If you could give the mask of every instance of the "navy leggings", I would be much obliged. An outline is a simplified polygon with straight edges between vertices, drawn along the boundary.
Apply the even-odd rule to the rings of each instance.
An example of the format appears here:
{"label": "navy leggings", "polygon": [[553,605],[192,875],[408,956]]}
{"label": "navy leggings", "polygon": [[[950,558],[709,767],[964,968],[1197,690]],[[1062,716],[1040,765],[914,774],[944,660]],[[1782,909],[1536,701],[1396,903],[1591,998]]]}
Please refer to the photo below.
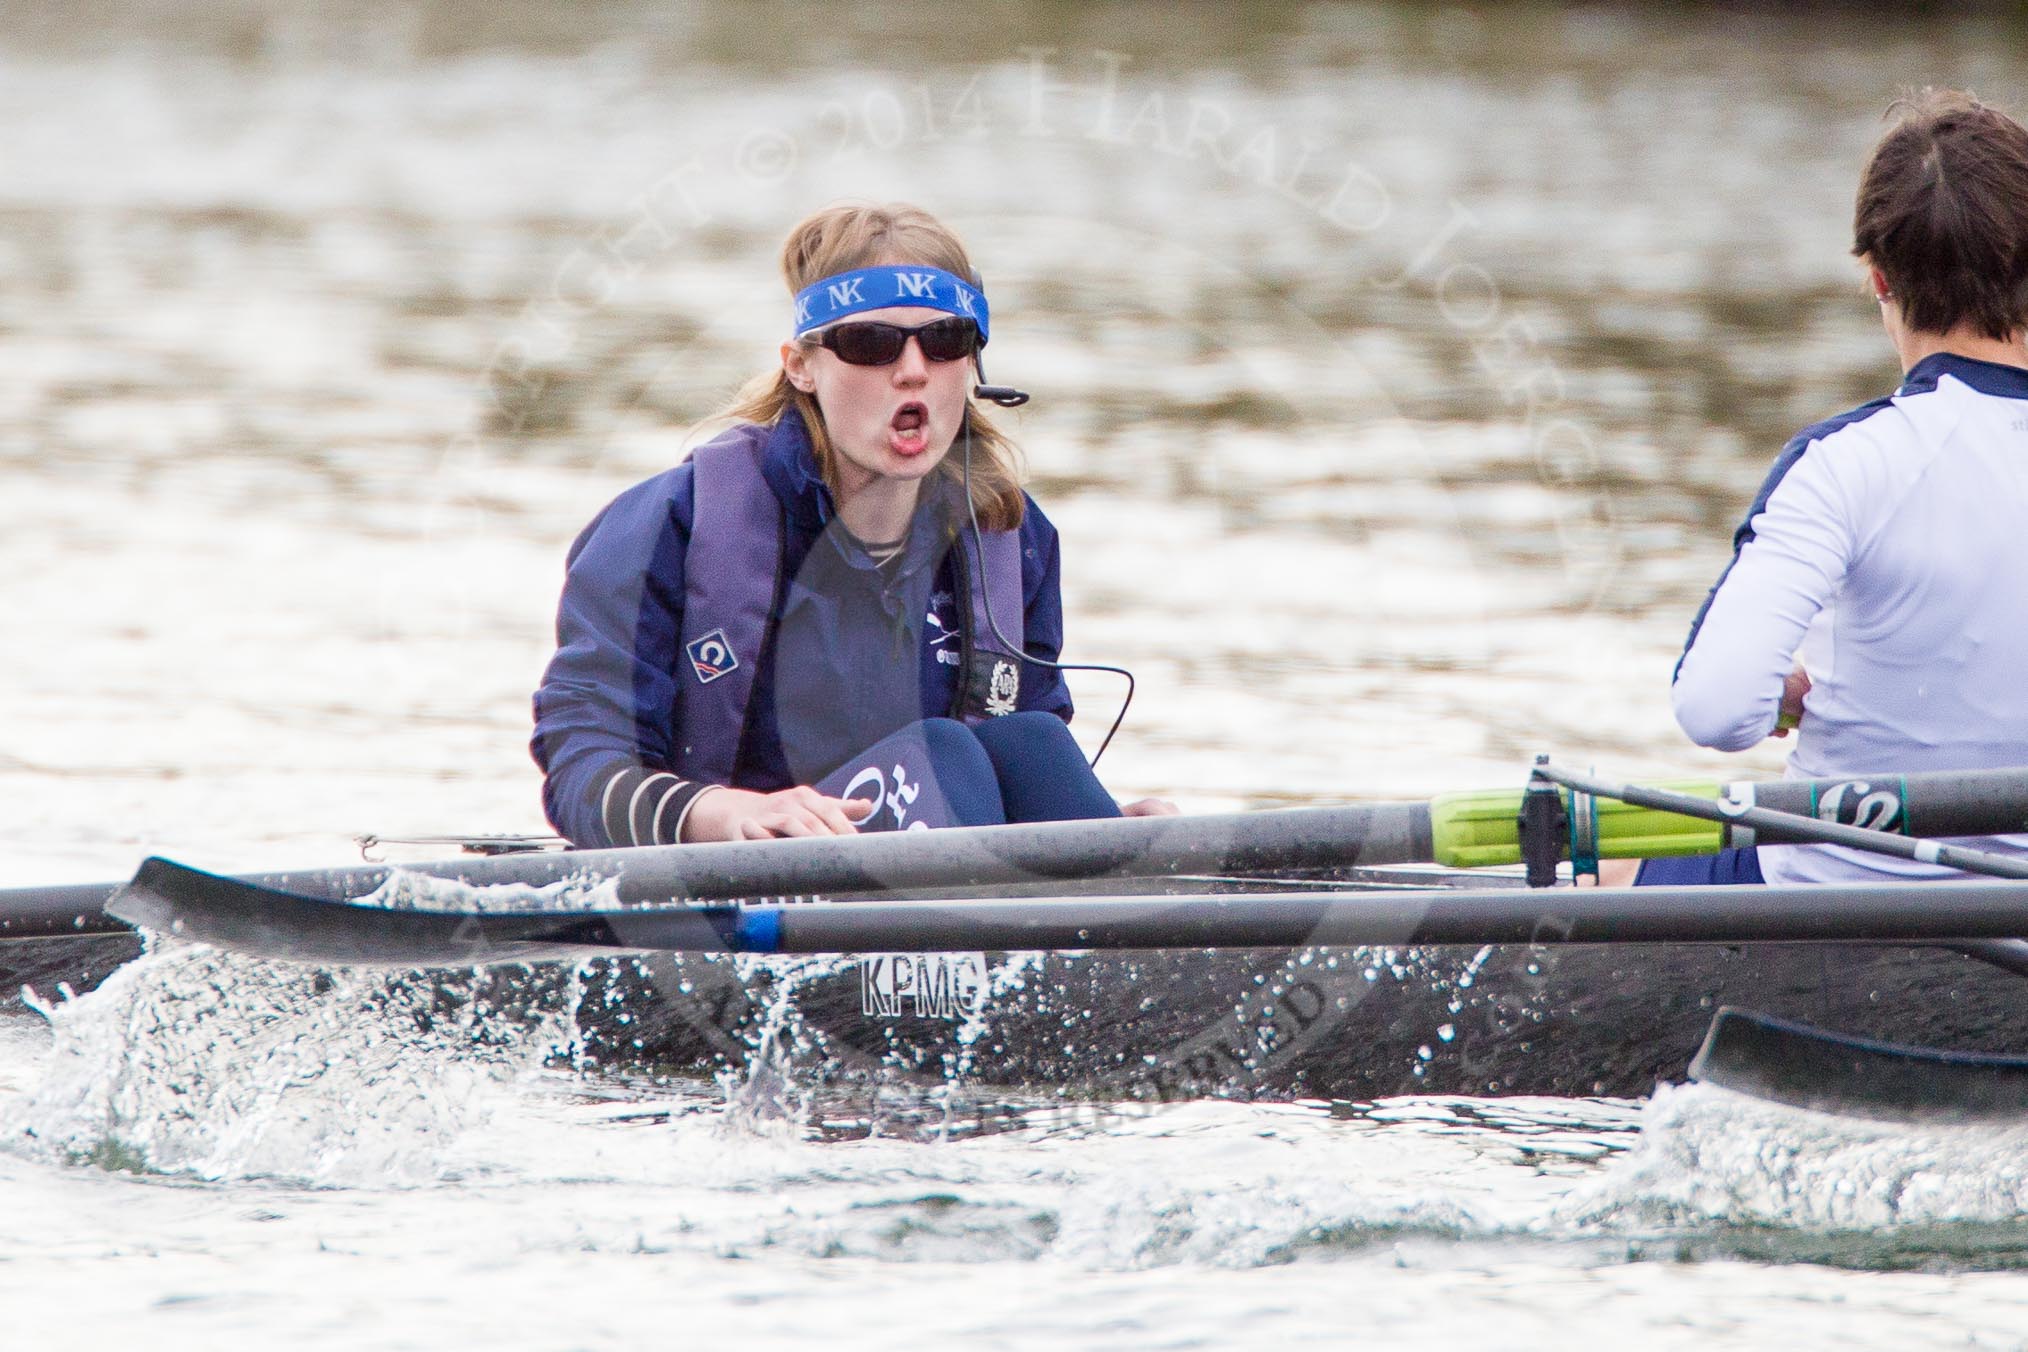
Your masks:
{"label": "navy leggings", "polygon": [[871,831],[1081,819],[1120,816],[1117,804],[1096,778],[1062,719],[1041,710],[990,718],[972,727],[948,718],[927,719],[900,730],[853,758],[814,786],[825,795],[874,801],[875,809],[859,828]]}
{"label": "navy leggings", "polygon": [[1635,886],[1698,886],[1736,884],[1764,884],[1754,847],[1727,849],[1712,855],[1660,858],[1644,860],[1636,876]]}

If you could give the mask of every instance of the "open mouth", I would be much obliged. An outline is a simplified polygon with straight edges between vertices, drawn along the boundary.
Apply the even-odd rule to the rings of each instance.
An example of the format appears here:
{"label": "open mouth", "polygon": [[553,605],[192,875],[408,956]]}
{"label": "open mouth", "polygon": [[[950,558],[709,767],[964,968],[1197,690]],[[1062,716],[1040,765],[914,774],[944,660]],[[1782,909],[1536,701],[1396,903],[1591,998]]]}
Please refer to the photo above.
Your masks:
{"label": "open mouth", "polygon": [[904,454],[918,454],[926,447],[928,415],[926,406],[919,402],[910,402],[898,407],[890,421],[890,445],[898,452]]}

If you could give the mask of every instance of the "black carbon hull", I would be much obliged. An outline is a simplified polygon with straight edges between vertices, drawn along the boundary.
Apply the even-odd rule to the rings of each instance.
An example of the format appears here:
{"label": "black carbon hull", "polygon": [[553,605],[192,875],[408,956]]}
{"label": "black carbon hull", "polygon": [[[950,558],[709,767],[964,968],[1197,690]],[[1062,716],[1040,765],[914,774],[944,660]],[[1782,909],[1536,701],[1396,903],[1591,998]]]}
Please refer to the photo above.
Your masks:
{"label": "black carbon hull", "polygon": [[[2028,1045],[2028,980],[1944,949],[1815,944],[1446,948],[1373,952],[1096,954],[1041,957],[972,1015],[875,1010],[859,965],[772,967],[722,958],[613,963],[593,972],[581,1019],[589,1057],[614,1067],[675,1073],[740,1065],[764,1040],[836,1072],[876,1072],[1133,1097],[1172,1098],[1218,1093],[1271,1098],[1367,1099],[1402,1094],[1647,1095],[1658,1081],[1682,1079],[1718,1006],[1731,1003],[1861,1036],[1929,1046],[2007,1053]],[[988,955],[989,966],[1006,969],[1008,955]]]}
{"label": "black carbon hull", "polygon": [[[1453,948],[984,956],[990,989],[970,1013],[965,981],[897,980],[900,958],[869,970],[865,960],[704,957],[605,960],[589,965],[579,1015],[585,1064],[618,1071],[690,1076],[740,1068],[767,1044],[823,1076],[965,1081],[1094,1095],[1165,1099],[1219,1093],[1253,1097],[1367,1099],[1402,1094],[1646,1095],[1658,1081],[1681,1079],[1719,1005],[1734,1004],[1852,1035],[1923,1046],[2002,1054],[2028,1049],[2028,980],[1946,949],[1844,944],[1624,945]],[[60,984],[86,991],[139,950],[130,935],[0,944],[0,1010],[19,1009],[24,984],[53,999]]]}

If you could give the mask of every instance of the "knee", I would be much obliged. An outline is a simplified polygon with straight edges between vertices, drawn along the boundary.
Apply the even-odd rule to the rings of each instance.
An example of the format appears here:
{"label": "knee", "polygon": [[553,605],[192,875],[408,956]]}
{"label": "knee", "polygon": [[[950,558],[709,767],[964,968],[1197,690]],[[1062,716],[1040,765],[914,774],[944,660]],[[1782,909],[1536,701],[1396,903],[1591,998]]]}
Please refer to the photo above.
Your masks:
{"label": "knee", "polygon": [[1060,717],[1046,711],[1025,711],[989,719],[969,730],[995,762],[1003,764],[1013,760],[1034,760],[1072,753],[1082,758],[1068,727]]}
{"label": "knee", "polygon": [[938,717],[921,720],[915,727],[915,731],[931,763],[941,768],[954,768],[970,764],[990,765],[990,757],[973,729],[954,719]]}

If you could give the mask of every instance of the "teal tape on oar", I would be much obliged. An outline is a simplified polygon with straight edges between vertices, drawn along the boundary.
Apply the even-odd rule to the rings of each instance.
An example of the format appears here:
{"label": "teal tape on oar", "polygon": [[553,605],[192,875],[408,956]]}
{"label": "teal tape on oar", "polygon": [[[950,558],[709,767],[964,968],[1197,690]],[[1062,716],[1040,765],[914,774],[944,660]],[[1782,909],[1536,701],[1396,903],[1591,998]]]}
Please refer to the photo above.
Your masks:
{"label": "teal tape on oar", "polygon": [[1568,818],[1570,830],[1569,857],[1571,861],[1573,880],[1588,875],[1596,879],[1599,873],[1598,802],[1593,795],[1573,790],[1568,793]]}

